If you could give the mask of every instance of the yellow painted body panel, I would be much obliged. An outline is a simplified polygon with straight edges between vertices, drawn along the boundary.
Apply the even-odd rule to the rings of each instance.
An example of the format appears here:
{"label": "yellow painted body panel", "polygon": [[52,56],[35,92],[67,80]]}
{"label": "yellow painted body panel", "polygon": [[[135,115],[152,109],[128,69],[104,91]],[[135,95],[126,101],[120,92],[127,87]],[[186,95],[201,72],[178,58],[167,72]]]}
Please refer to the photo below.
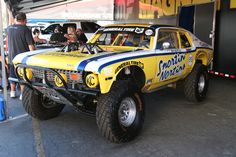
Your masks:
{"label": "yellow painted body panel", "polygon": [[76,70],[75,67],[77,66],[78,62],[79,61],[90,57],[91,55],[86,54],[82,54],[78,52],[75,51],[75,52],[66,53],[62,52],[51,52],[40,54],[30,57],[31,58],[27,61],[27,65],[44,67],[57,69],[70,70]]}
{"label": "yellow painted body panel", "polygon": [[[180,49],[174,50],[165,50],[170,52],[165,53],[159,50],[155,50],[156,36],[150,36],[150,48],[143,48],[140,54],[145,53],[144,57],[135,57],[129,56],[128,59],[124,57],[108,64],[103,67],[99,70],[89,71],[85,71],[94,74],[93,77],[89,77],[86,81],[88,87],[94,88],[99,86],[101,93],[108,93],[110,90],[113,83],[115,82],[120,71],[127,67],[132,66],[136,66],[140,68],[143,72],[145,76],[145,83],[142,89],[143,92],[150,92],[160,87],[165,86],[169,84],[174,83],[179,80],[183,79],[190,74],[197,60],[203,62],[201,63],[207,66],[212,62],[213,58],[213,51],[209,48],[203,48],[199,47],[194,50],[181,47],[181,43],[179,41]],[[89,62],[90,58],[98,56],[102,54],[86,54],[79,51],[72,52],[48,52],[39,54],[32,56],[26,61],[27,65],[34,66],[57,69],[69,70],[76,71],[80,62],[86,60]],[[137,47],[127,46],[100,45],[100,47],[109,53],[121,52],[128,51],[134,52],[135,55]],[[191,35],[182,29],[174,28],[174,32],[175,31],[181,32],[185,34],[189,41],[191,47],[193,43]],[[129,25],[119,24],[111,26],[136,26],[147,27],[150,25],[144,24],[131,24]],[[98,39],[101,34],[95,34],[91,40],[90,38],[90,42],[94,42]],[[21,63],[21,60],[15,60],[14,63],[15,65]],[[184,49],[188,53],[179,53],[180,50],[183,51]],[[177,33],[178,40],[180,38],[179,33]],[[113,59],[112,56],[108,59]],[[114,54],[114,59],[116,56]],[[129,55],[129,52],[126,53]],[[165,28],[168,30],[169,28]]]}
{"label": "yellow painted body panel", "polygon": [[[201,60],[203,64],[207,66],[211,63],[213,57],[212,54],[212,50],[204,49],[198,49],[194,52],[188,53],[184,55],[180,55],[179,58],[185,58],[180,62],[165,69],[167,71],[173,70],[175,68],[183,69],[181,73],[169,77],[163,80],[162,79],[161,74],[158,75],[159,72],[164,72],[159,69],[158,63],[162,61],[167,63],[170,60],[175,57],[175,53],[174,55],[158,56],[154,56],[145,58],[141,58],[129,60],[122,62],[116,63],[108,66],[104,68],[98,76],[99,78],[101,93],[105,93],[109,92],[110,89],[120,71],[124,68],[129,66],[133,66],[137,64],[132,64],[132,62],[141,63],[142,66],[137,66],[144,69],[141,69],[144,71],[145,77],[145,84],[142,91],[145,92],[150,92],[158,88],[172,83],[185,78],[192,70],[195,64],[196,60]],[[127,66],[123,66],[123,68],[118,71],[115,70],[122,64],[124,64]],[[110,81],[105,79],[109,77],[113,77]],[[106,74],[109,69],[109,75]],[[212,55],[207,55],[210,54]]]}

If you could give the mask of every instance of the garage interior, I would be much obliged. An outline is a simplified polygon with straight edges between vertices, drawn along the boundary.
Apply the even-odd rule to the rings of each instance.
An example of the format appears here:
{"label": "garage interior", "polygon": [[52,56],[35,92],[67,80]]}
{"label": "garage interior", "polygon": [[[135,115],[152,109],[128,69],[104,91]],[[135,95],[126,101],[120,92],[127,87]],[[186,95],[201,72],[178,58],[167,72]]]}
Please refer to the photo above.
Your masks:
{"label": "garage interior", "polygon": [[[114,0],[113,13],[108,12],[107,18],[101,19],[91,19],[91,16],[88,20],[98,20],[110,23],[121,23],[126,22],[131,23],[135,22],[140,23],[156,23],[176,25],[183,27],[191,31],[204,41],[214,46],[214,62],[213,67],[208,71],[211,75],[207,99],[199,104],[190,103],[184,99],[182,86],[175,90],[171,89],[165,89],[149,94],[144,95],[146,110],[144,126],[140,135],[134,140],[128,143],[120,144],[113,144],[105,140],[99,133],[96,127],[96,118],[75,111],[72,106],[67,106],[60,115],[59,117],[46,121],[39,121],[27,115],[22,106],[22,102],[17,99],[7,98],[9,120],[0,122],[0,157],[31,156],[49,157],[60,156],[108,156],[133,156],[138,157],[149,156],[172,157],[197,157],[201,156],[208,157],[236,157],[236,105],[235,91],[236,83],[235,79],[236,55],[234,52],[235,47],[236,9],[236,3],[232,0],[224,0],[218,1],[217,5],[211,0],[201,3],[194,4],[188,0],[184,1],[165,0],[162,2],[179,14],[168,14],[164,15],[160,12],[156,12],[154,6],[159,5],[145,0],[134,1],[130,0]],[[49,7],[58,7],[79,2],[74,0],[58,0],[46,1],[42,0],[24,1],[4,0],[14,15],[18,11],[22,11],[27,13],[32,17],[42,12],[46,12]],[[181,7],[177,7],[177,3],[181,3]],[[145,7],[149,9],[154,11],[147,11]],[[105,7],[111,7],[110,4]],[[211,31],[215,29],[215,33]]]}

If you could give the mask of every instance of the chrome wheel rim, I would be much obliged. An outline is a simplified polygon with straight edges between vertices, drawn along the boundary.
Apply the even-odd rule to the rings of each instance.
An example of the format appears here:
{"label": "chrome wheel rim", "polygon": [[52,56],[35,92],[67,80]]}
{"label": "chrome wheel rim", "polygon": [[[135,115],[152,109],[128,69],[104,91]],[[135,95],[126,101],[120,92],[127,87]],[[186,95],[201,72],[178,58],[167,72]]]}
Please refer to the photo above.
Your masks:
{"label": "chrome wheel rim", "polygon": [[205,85],[205,79],[204,75],[201,75],[198,82],[198,89],[199,93],[202,93],[204,91]]}
{"label": "chrome wheel rim", "polygon": [[134,121],[136,116],[136,104],[134,100],[132,98],[128,97],[123,100],[122,101],[119,108],[118,115],[120,124],[126,127],[128,127],[133,124]]}

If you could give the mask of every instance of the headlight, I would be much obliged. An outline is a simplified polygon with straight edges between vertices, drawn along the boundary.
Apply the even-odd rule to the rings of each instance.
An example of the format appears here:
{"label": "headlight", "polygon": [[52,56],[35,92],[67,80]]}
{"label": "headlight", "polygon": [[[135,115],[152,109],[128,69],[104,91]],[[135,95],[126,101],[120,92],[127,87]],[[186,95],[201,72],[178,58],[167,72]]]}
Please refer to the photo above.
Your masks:
{"label": "headlight", "polygon": [[[62,87],[64,85],[61,79],[56,75],[55,74],[54,79],[55,85],[58,87]],[[67,83],[67,76],[65,74],[61,73],[60,74],[62,78],[63,78],[66,83]]]}
{"label": "headlight", "polygon": [[[32,80],[33,76],[32,70],[30,69],[26,69],[26,77],[30,80]],[[25,80],[26,80],[24,77],[22,78]]]}
{"label": "headlight", "polygon": [[[27,80],[32,80],[33,76],[33,73],[31,69],[25,69],[26,75],[26,77],[29,79]],[[26,78],[24,76],[24,69],[22,68],[18,68],[17,71],[18,75],[24,79],[26,82]]]}
{"label": "headlight", "polygon": [[86,85],[90,88],[96,88],[97,87],[99,83],[97,75],[93,74],[88,74],[90,75],[87,75],[85,79],[86,83]]}
{"label": "headlight", "polygon": [[17,70],[17,74],[21,77],[23,77],[23,68],[18,67]]}

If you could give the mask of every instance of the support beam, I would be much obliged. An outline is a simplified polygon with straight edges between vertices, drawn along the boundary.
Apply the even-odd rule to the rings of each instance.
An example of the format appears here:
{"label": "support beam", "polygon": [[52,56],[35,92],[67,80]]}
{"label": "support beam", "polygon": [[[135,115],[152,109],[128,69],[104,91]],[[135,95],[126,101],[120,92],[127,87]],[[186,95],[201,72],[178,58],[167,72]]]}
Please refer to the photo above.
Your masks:
{"label": "support beam", "polygon": [[[5,109],[5,115],[7,120],[9,117],[9,113],[8,109],[9,109],[7,98],[7,80],[6,76],[5,61],[4,45],[3,38],[3,24],[2,13],[2,9],[0,11],[0,48],[2,60],[2,76],[3,92],[4,99]],[[0,8],[2,8],[2,2],[1,0],[0,1]]]}

